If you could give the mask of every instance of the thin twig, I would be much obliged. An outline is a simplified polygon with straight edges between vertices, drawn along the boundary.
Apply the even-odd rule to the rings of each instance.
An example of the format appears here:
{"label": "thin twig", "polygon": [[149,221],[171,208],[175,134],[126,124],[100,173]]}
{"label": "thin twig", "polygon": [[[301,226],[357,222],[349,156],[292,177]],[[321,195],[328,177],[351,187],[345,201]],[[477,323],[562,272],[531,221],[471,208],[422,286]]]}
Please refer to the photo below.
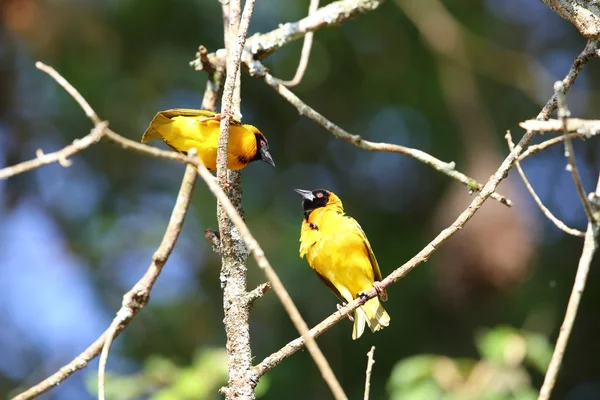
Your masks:
{"label": "thin twig", "polygon": [[47,165],[59,162],[62,166],[69,166],[70,162],[68,158],[98,142],[105,135],[108,123],[103,121],[99,123],[93,128],[89,134],[79,139],[74,140],[72,144],[52,153],[44,154],[39,149],[36,158],[7,167],[0,169],[0,180],[9,178],[16,175]]}
{"label": "thin twig", "polygon": [[[574,60],[566,76],[562,81],[563,87],[563,91],[566,92],[574,83],[580,72],[590,59],[599,57],[600,55],[599,50],[600,42],[593,40],[589,40],[580,54]],[[557,100],[556,93],[554,93],[540,112],[536,118],[538,120],[548,120],[551,114],[557,108]]]}
{"label": "thin twig", "polygon": [[271,285],[268,281],[259,285],[254,289],[247,294],[247,298],[246,300],[249,306],[252,306],[255,301],[261,298],[271,289]]}
{"label": "thin twig", "polygon": [[[593,257],[598,247],[598,244],[595,236],[596,232],[596,225],[593,219],[588,223],[584,244],[571,294],[568,303],[565,315],[550,363],[541,388],[538,400],[548,400],[551,394],[557,379],[558,375],[578,310],[579,305],[585,289],[587,277]],[[595,194],[600,197],[600,177],[599,176]]]}
{"label": "thin twig", "polygon": [[[519,158],[520,163],[525,159],[546,149],[556,144],[563,142],[565,139],[565,134],[551,139],[549,139],[536,145],[531,145]],[[585,139],[585,136],[576,133],[572,133],[567,135],[566,136],[572,139],[576,138]]]}
{"label": "thin twig", "polygon": [[[277,79],[267,72],[265,67],[258,61],[248,58],[244,58],[250,70],[250,73],[264,78],[265,82],[297,109],[300,114],[308,117],[329,131],[336,137],[344,140],[362,149],[370,151],[389,152],[397,153],[411,157],[460,182],[467,186],[470,191],[480,191],[483,185],[474,179],[456,170],[454,161],[447,163],[440,160],[423,151],[399,145],[369,141],[364,139],[359,135],[353,135],[335,124],[306,104],[287,88],[279,83]],[[512,202],[505,197],[497,193],[493,193],[491,197],[504,205],[511,206]]]}
{"label": "thin twig", "polygon": [[[519,160],[517,160],[515,165],[526,187],[530,193],[536,203],[541,210],[547,218],[555,224],[558,228],[562,230],[568,234],[579,237],[584,237],[585,233],[578,230],[569,227],[556,217],[552,213],[543,203],[536,193],[526,176],[520,164]],[[505,138],[507,141],[510,152],[514,150],[514,145],[510,131],[507,131]]]}
{"label": "thin twig", "polygon": [[89,104],[77,90],[63,77],[53,68],[39,61],[35,65],[38,69],[46,73],[52,77],[58,84],[66,90],[81,107],[84,111],[86,115],[93,123],[96,126],[101,123],[101,119],[99,117]]}
{"label": "thin twig", "polygon": [[[257,59],[261,60],[286,45],[305,36],[309,32],[313,32],[325,27],[338,25],[349,19],[353,18],[361,14],[374,10],[380,6],[385,0],[339,0],[331,3],[325,6],[320,8],[314,13],[298,21],[284,24],[280,24],[278,28],[266,33],[258,33],[249,38],[246,43],[246,49]],[[214,52],[207,55],[212,65],[220,65],[224,66],[225,61],[223,56],[224,52],[222,48]],[[190,64],[198,70],[202,70],[202,63],[198,57],[190,63]]]}
{"label": "thin twig", "polygon": [[364,396],[364,400],[368,400],[369,399],[370,389],[370,382],[372,371],[373,365],[375,362],[374,358],[374,354],[375,346],[372,346],[370,350],[367,354],[367,359],[368,357],[367,363],[366,374],[365,387]]}
{"label": "thin twig", "polygon": [[118,327],[126,320],[129,315],[119,315],[120,309],[116,316],[113,320],[107,330],[107,336],[101,351],[98,368],[98,390],[98,400],[105,400],[105,384],[106,366],[110,349],[113,341],[117,333]]}
{"label": "thin twig", "polygon": [[[306,33],[304,38],[303,45],[301,52],[301,57],[295,74],[292,79],[287,81],[279,80],[280,83],[287,87],[292,87],[298,85],[302,80],[306,70],[310,56],[314,36],[314,32],[311,31]],[[319,0],[311,0],[309,6],[308,16],[312,16],[317,10],[319,6]]]}
{"label": "thin twig", "polygon": [[562,124],[565,148],[565,155],[568,160],[568,164],[567,168],[571,173],[578,193],[588,220],[593,223],[594,219],[592,213],[579,173],[576,163],[574,149],[570,138],[568,138],[568,120],[570,116],[570,112],[567,105],[565,92],[561,81],[557,81],[554,85],[555,94],[557,98],[558,108],[558,116]]}
{"label": "thin twig", "polygon": [[[568,132],[578,134],[587,138],[600,134],[600,120],[590,120],[574,118],[568,118],[567,121]],[[546,121],[532,120],[528,120],[518,123],[520,127],[526,130],[534,130],[540,132],[564,132],[565,127],[562,120],[558,119],[551,119]]]}

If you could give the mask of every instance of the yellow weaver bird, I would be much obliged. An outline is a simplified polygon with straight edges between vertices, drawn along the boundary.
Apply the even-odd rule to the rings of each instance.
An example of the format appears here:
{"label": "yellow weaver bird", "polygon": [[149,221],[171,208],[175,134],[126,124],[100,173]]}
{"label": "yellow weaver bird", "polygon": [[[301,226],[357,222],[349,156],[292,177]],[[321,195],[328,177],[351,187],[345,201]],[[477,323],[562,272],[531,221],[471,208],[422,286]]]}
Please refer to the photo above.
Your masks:
{"label": "yellow weaver bird", "polygon": [[309,265],[342,302],[349,302],[374,287],[380,296],[373,298],[354,311],[353,339],[360,338],[367,324],[373,333],[388,326],[391,319],[378,300],[387,300],[387,294],[379,283],[382,277],[377,261],[366,236],[357,221],[345,214],[341,200],[332,192],[321,189],[314,191],[294,189],[303,198],[302,205],[304,212],[300,240],[300,257],[306,256]]}
{"label": "yellow weaver bird", "polygon": [[[198,155],[206,167],[211,171],[216,171],[217,148],[220,129],[220,121],[223,115],[207,110],[183,109],[172,109],[158,112],[152,120],[143,135],[141,142],[146,143],[153,140],[163,140],[172,150],[185,154],[192,148],[196,148]],[[228,169],[238,170],[247,166],[252,161],[261,160],[275,167],[266,138],[257,128],[251,125],[244,124],[232,118],[230,124],[230,129],[228,147]]]}

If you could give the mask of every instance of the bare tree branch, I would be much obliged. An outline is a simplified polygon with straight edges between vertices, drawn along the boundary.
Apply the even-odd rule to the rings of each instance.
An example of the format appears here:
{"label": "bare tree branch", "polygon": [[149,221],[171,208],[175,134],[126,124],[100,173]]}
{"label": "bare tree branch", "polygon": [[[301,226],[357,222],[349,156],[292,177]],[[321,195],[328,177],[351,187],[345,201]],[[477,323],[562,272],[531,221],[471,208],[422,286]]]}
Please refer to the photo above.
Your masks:
{"label": "bare tree branch", "polygon": [[[538,400],[548,400],[551,394],[557,379],[558,373],[560,369],[568,341],[575,321],[581,299],[585,288],[587,277],[593,257],[598,247],[597,238],[597,222],[592,219],[588,224],[584,244],[571,294],[568,303],[564,319],[560,329],[559,334],[552,357],[541,388]],[[600,196],[600,177],[599,177],[595,193],[596,196]]]}
{"label": "bare tree branch", "polygon": [[[600,120],[591,120],[572,118],[567,118],[567,128],[569,133],[576,134],[589,138],[598,135],[600,132]],[[563,122],[558,119],[551,119],[546,121],[533,120],[529,120],[519,123],[520,127],[526,130],[533,130],[541,132],[564,132]]]}
{"label": "bare tree branch", "polygon": [[587,200],[586,194],[582,184],[576,162],[574,150],[571,140],[568,136],[568,119],[570,115],[570,112],[567,105],[565,92],[562,81],[557,81],[554,86],[556,96],[558,105],[558,116],[562,123],[565,148],[565,156],[568,160],[567,170],[571,172],[574,182],[588,220],[593,224],[594,220],[590,206]]}
{"label": "bare tree branch", "polygon": [[[309,32],[313,32],[325,27],[338,25],[346,20],[367,12],[374,10],[386,0],[339,0],[320,8],[314,13],[296,22],[281,24],[278,28],[266,33],[258,33],[249,38],[246,43],[246,48],[258,59],[263,59],[274,52],[293,41],[297,40],[303,37]],[[221,49],[208,55],[207,57],[213,65],[222,65],[225,61],[223,57],[225,50]],[[190,64],[198,70],[202,69],[203,65],[198,55]]]}
{"label": "bare tree branch", "polygon": [[600,8],[596,1],[584,0],[542,0],[546,5],[552,9],[559,15],[573,24],[577,28],[581,35],[589,39],[600,39]]}
{"label": "bare tree branch", "polygon": [[249,306],[252,306],[255,301],[263,297],[271,288],[270,282],[266,282],[259,285],[254,289],[252,291],[248,292],[246,301],[248,302]]}
{"label": "bare tree branch", "polygon": [[[575,59],[566,76],[562,81],[563,89],[565,92],[570,89],[580,72],[590,59],[600,57],[600,49],[599,51],[600,42],[593,40],[589,40],[586,44],[585,48],[582,51]],[[535,119],[544,121],[549,119],[550,115],[557,107],[557,100],[556,93],[554,93]]]}
{"label": "bare tree branch", "polygon": [[[536,203],[541,210],[547,218],[555,224],[558,228],[562,230],[568,234],[579,237],[584,237],[585,233],[578,230],[569,227],[556,217],[552,213],[548,208],[546,208],[541,200],[537,195],[526,176],[520,164],[519,160],[517,160],[515,165],[526,187],[530,193]],[[507,131],[505,138],[507,141],[510,151],[513,151],[514,145],[510,131]]]}
{"label": "bare tree branch", "polygon": [[88,135],[76,140],[71,144],[53,153],[43,154],[40,148],[35,159],[22,162],[21,163],[0,169],[0,179],[7,179],[11,177],[40,167],[58,162],[66,168],[71,164],[68,158],[98,142],[105,135],[108,124],[107,122],[100,122],[94,127]]}
{"label": "bare tree branch", "polygon": [[365,387],[364,396],[364,400],[369,400],[370,388],[370,381],[372,372],[373,364],[375,363],[374,356],[375,346],[372,346],[370,350],[367,354],[367,359],[368,357],[367,363],[366,374]]}
{"label": "bare tree branch", "polygon": [[[250,307],[247,301],[247,262],[248,252],[238,231],[232,224],[220,201],[217,207],[217,214],[220,238],[221,270],[220,276],[223,295],[224,322],[229,375],[228,386],[223,392],[227,399],[255,399],[254,386],[248,375],[248,371],[252,363],[252,357],[250,341],[249,320]],[[239,68],[241,56],[254,6],[256,0],[246,0],[244,10],[242,15],[240,0],[232,0],[223,4],[224,37],[227,54],[227,64],[225,80],[221,102],[221,120],[217,156],[217,177],[220,185],[234,201],[236,211],[243,215],[241,183],[241,175],[227,169],[230,116],[240,114],[240,90]]]}
{"label": "bare tree branch", "polygon": [[[292,87],[298,85],[302,80],[306,70],[310,56],[314,36],[314,32],[307,32],[305,35],[303,45],[301,52],[301,56],[296,72],[294,76],[291,80],[286,81],[280,80],[280,83],[287,87]],[[319,5],[319,0],[311,0],[309,6],[308,16],[312,16],[317,10]]]}
{"label": "bare tree branch", "polygon": [[[587,136],[575,133],[570,134],[558,136],[554,138],[547,140],[536,145],[531,145],[519,158],[520,163],[525,159],[546,149],[549,147],[564,141],[566,137],[573,138],[585,139]],[[536,132],[538,130],[532,129]]]}
{"label": "bare tree branch", "polygon": [[[272,76],[260,62],[246,58],[245,61],[250,69],[250,73],[257,76],[263,77],[266,83],[295,107],[301,115],[304,115],[316,122],[332,133],[336,137],[345,140],[354,145],[365,150],[397,153],[411,157],[460,182],[466,185],[470,191],[480,191],[483,185],[474,179],[463,174],[455,169],[455,163],[451,162],[447,163],[440,160],[423,151],[398,145],[386,143],[372,142],[364,139],[359,135],[354,135],[341,128],[307,105],[285,86],[279,83],[277,79]],[[491,197],[504,205],[511,206],[512,202],[505,197],[497,193],[493,193]]]}

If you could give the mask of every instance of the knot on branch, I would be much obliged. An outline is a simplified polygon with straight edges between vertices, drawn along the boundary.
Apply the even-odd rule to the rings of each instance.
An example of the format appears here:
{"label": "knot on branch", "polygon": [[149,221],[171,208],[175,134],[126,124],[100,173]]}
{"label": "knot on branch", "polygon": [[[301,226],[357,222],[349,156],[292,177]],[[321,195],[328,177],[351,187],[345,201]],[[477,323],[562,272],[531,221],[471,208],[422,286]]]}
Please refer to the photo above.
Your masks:
{"label": "knot on branch", "polygon": [[212,250],[218,254],[220,254],[221,242],[220,235],[219,231],[217,231],[211,228],[206,228],[205,231],[205,238],[212,246]]}
{"label": "knot on branch", "polygon": [[148,304],[149,300],[149,290],[146,288],[140,286],[142,285],[136,285],[134,289],[124,295],[122,305],[122,309],[128,309],[134,312],[139,311]]}

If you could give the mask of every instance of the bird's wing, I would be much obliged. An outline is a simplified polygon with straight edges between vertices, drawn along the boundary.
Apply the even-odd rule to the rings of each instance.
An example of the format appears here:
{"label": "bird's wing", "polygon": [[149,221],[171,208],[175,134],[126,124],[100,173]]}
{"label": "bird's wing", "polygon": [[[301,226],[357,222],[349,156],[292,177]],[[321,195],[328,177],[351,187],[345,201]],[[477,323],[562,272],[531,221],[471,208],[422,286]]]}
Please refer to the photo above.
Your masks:
{"label": "bird's wing", "polygon": [[[160,112],[163,116],[170,119],[177,116],[192,117],[196,117],[211,118],[216,117],[218,113],[211,111],[207,110],[191,109],[178,108],[176,109],[172,109]],[[240,121],[234,118],[230,118],[230,124],[235,125],[241,125]]]}
{"label": "bird's wing", "polygon": [[[365,251],[369,258],[373,269],[375,281],[381,281],[383,278],[377,261],[370,244],[365,233],[360,225],[356,220],[348,216],[344,216],[351,220],[356,229],[357,234],[358,234],[363,242],[365,249]],[[387,299],[387,295],[385,291],[382,291],[380,294],[381,300],[386,301]]]}
{"label": "bird's wing", "polygon": [[180,108],[171,109],[159,112],[157,115],[160,114],[165,117],[169,119],[177,116],[198,117],[204,117],[208,118],[213,117],[217,114],[215,112],[207,110],[190,109]]}

